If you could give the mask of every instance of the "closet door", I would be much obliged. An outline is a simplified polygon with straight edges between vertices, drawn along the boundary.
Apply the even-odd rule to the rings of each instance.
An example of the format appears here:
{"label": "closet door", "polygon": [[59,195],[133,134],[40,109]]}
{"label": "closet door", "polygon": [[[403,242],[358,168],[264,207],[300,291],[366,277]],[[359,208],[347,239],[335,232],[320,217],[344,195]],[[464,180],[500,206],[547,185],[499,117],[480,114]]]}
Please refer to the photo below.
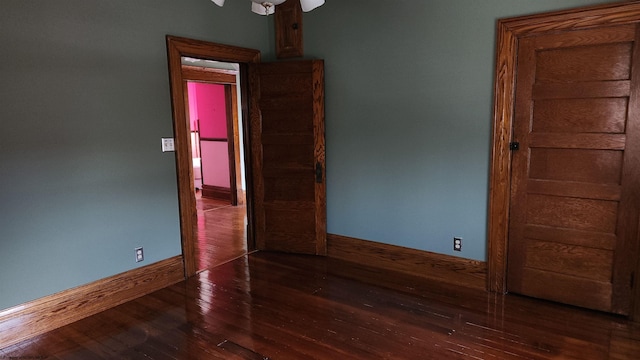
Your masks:
{"label": "closet door", "polygon": [[640,198],[640,123],[638,115],[638,87],[640,76],[640,56],[637,25],[630,25],[564,32],[525,38],[519,41],[514,127],[507,286],[510,291],[588,308],[629,315],[637,245]]}

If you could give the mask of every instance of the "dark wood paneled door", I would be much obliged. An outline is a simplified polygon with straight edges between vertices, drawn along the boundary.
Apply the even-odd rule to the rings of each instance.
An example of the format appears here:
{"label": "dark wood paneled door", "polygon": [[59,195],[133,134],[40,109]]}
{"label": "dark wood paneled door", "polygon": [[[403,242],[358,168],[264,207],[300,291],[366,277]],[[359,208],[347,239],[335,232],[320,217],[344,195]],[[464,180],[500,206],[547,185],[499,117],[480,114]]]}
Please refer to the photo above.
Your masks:
{"label": "dark wood paneled door", "polygon": [[593,309],[622,314],[629,314],[635,260],[638,255],[638,226],[640,199],[640,124],[638,120],[638,87],[640,76],[637,25],[629,25],[540,35],[521,39],[519,44],[513,141],[519,143],[519,149],[513,151],[507,285],[509,291]]}
{"label": "dark wood paneled door", "polygon": [[256,247],[261,250],[267,250],[322,255],[326,255],[326,201],[324,119],[324,69],[322,60],[306,60],[271,63],[252,64],[249,69],[249,79],[251,95],[251,144],[255,209],[255,231]]}

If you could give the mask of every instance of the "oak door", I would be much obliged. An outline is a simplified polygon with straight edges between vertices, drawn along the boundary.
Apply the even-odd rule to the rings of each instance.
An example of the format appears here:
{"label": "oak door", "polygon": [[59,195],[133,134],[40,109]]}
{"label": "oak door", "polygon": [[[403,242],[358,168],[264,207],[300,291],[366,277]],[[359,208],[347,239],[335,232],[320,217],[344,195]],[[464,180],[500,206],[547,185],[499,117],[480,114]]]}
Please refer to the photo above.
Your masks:
{"label": "oak door", "polygon": [[255,236],[257,249],[310,254],[326,255],[326,199],[324,121],[324,69],[322,60],[304,60],[250,65],[249,78],[251,97],[251,144],[255,209]]}
{"label": "oak door", "polygon": [[518,54],[513,153],[507,284],[509,291],[588,308],[623,314],[629,314],[634,265],[637,255],[640,179],[640,124],[638,120],[638,83],[640,72],[636,25],[629,25],[534,36],[520,40]]}

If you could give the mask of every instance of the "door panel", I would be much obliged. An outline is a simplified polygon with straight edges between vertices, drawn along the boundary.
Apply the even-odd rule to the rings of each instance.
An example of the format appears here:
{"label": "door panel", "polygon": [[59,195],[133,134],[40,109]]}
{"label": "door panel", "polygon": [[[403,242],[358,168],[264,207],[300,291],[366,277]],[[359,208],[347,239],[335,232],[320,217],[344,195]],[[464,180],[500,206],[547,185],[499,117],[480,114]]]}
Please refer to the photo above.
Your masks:
{"label": "door panel", "polygon": [[581,46],[566,47],[550,50],[539,51],[536,55],[536,80],[543,82],[601,81],[622,80],[629,79],[631,54],[633,43],[626,42],[614,44]]}
{"label": "door panel", "polygon": [[325,156],[324,133],[324,85],[323,62],[319,60],[256,64],[250,68],[250,82],[252,102],[251,124],[252,158],[254,173],[256,230],[257,249],[311,254],[326,255],[326,187],[324,179]]}
{"label": "door panel", "polygon": [[581,133],[623,133],[625,129],[627,106],[627,98],[614,97],[613,98],[571,99],[547,99],[536,101],[533,109],[536,120],[534,124],[533,132],[550,133],[576,132]]}
{"label": "door panel", "polygon": [[633,159],[638,157],[637,146],[629,146],[629,139],[638,139],[638,121],[634,111],[637,105],[634,70],[638,70],[633,54],[637,51],[636,26],[621,26],[523,38],[519,43],[513,140],[520,143],[520,149],[513,152],[507,283],[509,291],[604,311],[629,314],[633,269],[628,258],[637,252],[636,239],[637,225],[628,226],[638,217],[637,188],[639,173]]}

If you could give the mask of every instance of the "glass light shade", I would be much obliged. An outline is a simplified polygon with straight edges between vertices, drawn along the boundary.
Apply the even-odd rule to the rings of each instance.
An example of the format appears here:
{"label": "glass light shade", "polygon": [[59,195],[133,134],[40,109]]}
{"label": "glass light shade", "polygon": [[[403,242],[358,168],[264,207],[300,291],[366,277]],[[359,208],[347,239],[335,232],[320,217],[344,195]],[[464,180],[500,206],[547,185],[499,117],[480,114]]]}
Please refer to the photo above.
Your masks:
{"label": "glass light shade", "polygon": [[[275,6],[279,5],[285,2],[287,0],[272,0],[268,1],[262,0],[251,0],[252,4],[252,12],[261,15],[269,15],[275,13]],[[304,12],[308,12],[324,4],[326,0],[299,0],[301,4],[301,7]],[[221,7],[225,4],[225,0],[212,0],[215,4]],[[297,1],[295,0],[289,0],[292,1]]]}
{"label": "glass light shade", "polygon": [[300,0],[302,11],[307,12],[308,12],[324,4],[326,0]]}
{"label": "glass light shade", "polygon": [[261,4],[254,2],[252,2],[251,7],[252,12],[253,12],[259,15],[269,15],[274,13],[275,12],[275,8],[274,6],[266,7]]}
{"label": "glass light shade", "polygon": [[281,4],[287,0],[272,0],[268,1],[260,0],[252,0],[252,12],[261,15],[269,15],[275,13],[275,6]]}

